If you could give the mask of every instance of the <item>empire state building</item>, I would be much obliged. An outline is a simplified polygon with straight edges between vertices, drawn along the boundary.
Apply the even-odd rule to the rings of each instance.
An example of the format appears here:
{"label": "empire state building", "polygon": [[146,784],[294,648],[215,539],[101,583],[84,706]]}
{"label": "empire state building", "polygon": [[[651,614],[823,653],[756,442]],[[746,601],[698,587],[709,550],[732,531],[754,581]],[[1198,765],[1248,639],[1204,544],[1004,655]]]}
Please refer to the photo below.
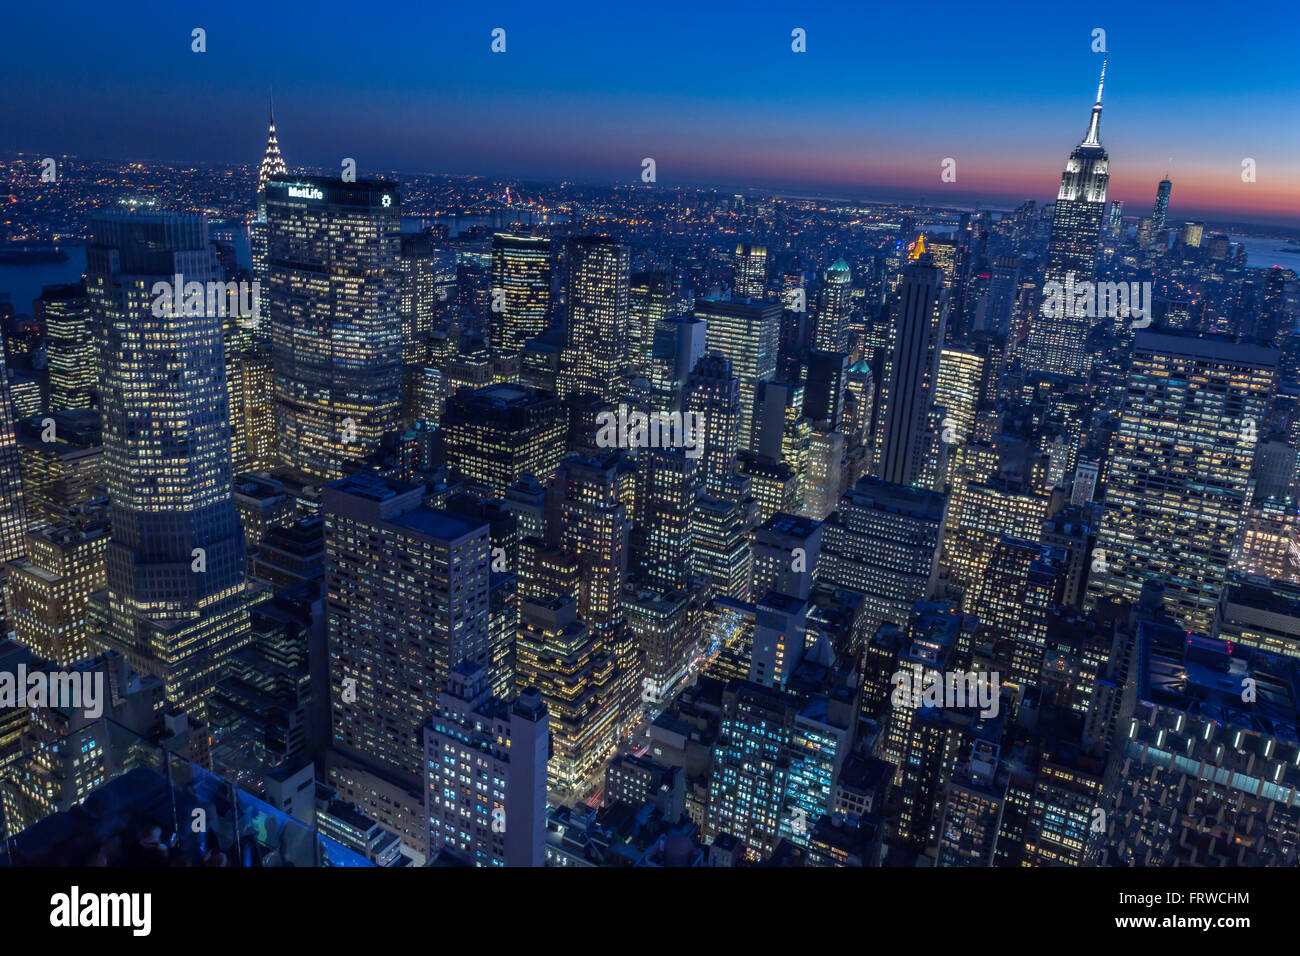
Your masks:
{"label": "empire state building", "polygon": [[[1094,277],[1109,178],[1107,153],[1101,144],[1099,132],[1105,72],[1104,62],[1101,77],[1086,136],[1070,155],[1063,173],[1054,212],[1043,277],[1045,287],[1054,281],[1069,290],[1076,283],[1092,282]],[[1061,315],[1041,311],[1031,329],[1023,355],[1023,364],[1027,372],[1047,372],[1085,378],[1091,370],[1091,357],[1085,352],[1085,341],[1094,318],[1073,308],[1067,293],[1067,306]]]}

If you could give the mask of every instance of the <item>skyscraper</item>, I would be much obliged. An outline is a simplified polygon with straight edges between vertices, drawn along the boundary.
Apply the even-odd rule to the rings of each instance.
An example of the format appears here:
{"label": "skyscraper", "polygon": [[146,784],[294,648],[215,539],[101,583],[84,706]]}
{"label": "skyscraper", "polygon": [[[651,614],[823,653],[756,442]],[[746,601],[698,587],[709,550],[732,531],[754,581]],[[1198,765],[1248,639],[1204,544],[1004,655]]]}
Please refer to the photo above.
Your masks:
{"label": "skyscraper", "polygon": [[1276,387],[1278,351],[1262,344],[1219,336],[1140,330],[1136,335],[1132,367],[1111,450],[1102,521],[1092,562],[1089,600],[1116,593],[1136,600],[1149,577],[1166,583],[1165,607],[1190,630],[1210,630],[1252,487],[1251,475],[1258,442]]}
{"label": "skyscraper", "polygon": [[475,390],[461,389],[447,400],[442,423],[449,467],[455,476],[495,497],[504,495],[508,487],[527,474],[545,482],[560,463],[564,451],[565,419],[563,406],[551,393],[513,384],[498,384]]}
{"label": "skyscraper", "polygon": [[374,451],[385,432],[397,429],[401,386],[401,356],[399,198],[393,185],[374,181],[342,182],[333,178],[272,176],[266,186],[269,252],[268,281],[263,298],[270,313],[280,456],[289,466],[316,478],[332,479],[344,474],[344,461],[361,461]]}
{"label": "skyscraper", "polygon": [[766,291],[768,250],[765,246],[748,243],[739,243],[735,251],[735,273],[733,285],[733,295],[737,298],[749,298],[760,299],[764,297]]}
{"label": "skyscraper", "polygon": [[[279,148],[273,112],[273,100],[269,100],[269,123],[266,148],[259,168],[257,197],[257,213],[250,229],[250,240],[253,276],[259,281],[265,282],[267,277],[267,263],[269,254],[265,196],[266,186],[273,176],[286,175],[288,171]],[[261,334],[265,342],[266,331]]]}
{"label": "skyscraper", "polygon": [[8,369],[3,343],[0,343],[0,562],[18,559],[25,555],[24,538],[27,526],[21,471],[21,459],[17,439],[13,408],[10,396]]}
{"label": "skyscraper", "polygon": [[325,517],[325,560],[332,728],[331,775],[342,792],[357,793],[386,784],[388,810],[376,818],[417,851],[425,847],[424,803],[425,775],[423,724],[430,718],[449,669],[462,660],[489,665],[489,526],[422,505],[423,487],[360,472],[324,486],[322,504]]}
{"label": "skyscraper", "polygon": [[549,318],[551,286],[551,240],[542,237],[497,233],[492,238],[492,286],[490,350],[494,356],[515,356],[522,350],[527,340],[544,332]]}
{"label": "skyscraper", "polygon": [[94,403],[97,364],[89,301],[85,288],[80,284],[45,286],[36,304],[39,319],[43,319],[46,328],[50,394],[48,410],[52,412],[78,408],[90,408]]}
{"label": "skyscraper", "polygon": [[630,248],[605,237],[592,236],[570,239],[567,248],[568,274],[566,335],[558,386],[561,398],[571,393],[590,393],[609,403],[617,402],[623,392],[627,354],[629,316]]}
{"label": "skyscraper", "polygon": [[876,455],[876,474],[887,482],[903,485],[916,485],[922,476],[925,455],[929,449],[928,415],[933,402],[947,311],[943,273],[926,252],[923,235],[914,246],[900,283],[893,312],[892,345],[887,362],[879,404]]}
{"label": "skyscraper", "polygon": [[946,504],[944,496],[915,488],[892,485],[864,476],[841,502],[840,507],[823,521],[818,580],[859,591],[865,596],[868,635],[884,621],[905,625],[914,603],[927,597],[936,579]]}
{"label": "skyscraper", "polygon": [[695,303],[695,317],[706,324],[706,347],[709,352],[719,352],[731,360],[733,373],[738,378],[741,413],[739,435],[742,448],[750,448],[756,389],[759,383],[775,376],[782,306],[778,303],[713,299],[701,299]]}
{"label": "skyscraper", "polygon": [[464,661],[448,672],[446,688],[439,694],[437,707],[424,732],[427,779],[425,790],[429,858],[444,849],[459,860],[477,866],[543,866],[546,825],[546,777],[549,743],[548,709],[536,687],[504,701],[491,696],[485,667]]}
{"label": "skyscraper", "polygon": [[708,488],[715,493],[723,488],[734,473],[740,438],[740,410],[739,384],[732,372],[731,362],[721,353],[710,353],[697,362],[687,381],[684,411],[695,413],[702,432],[697,438],[703,450],[700,459],[701,478]]}
{"label": "skyscraper", "polygon": [[1152,224],[1153,232],[1158,233],[1162,232],[1165,226],[1169,200],[1172,186],[1171,180],[1167,176],[1158,183],[1158,190],[1152,216]]}
{"label": "skyscraper", "polygon": [[100,340],[104,463],[111,508],[112,535],[106,549],[107,589],[91,601],[101,605],[105,630],[91,642],[122,652],[135,670],[163,678],[168,701],[200,715],[226,658],[248,638],[250,602],[256,597],[245,582],[245,543],[234,503],[222,317],[202,305],[196,312],[179,306],[180,289],[172,290],[172,308],[160,307],[159,286],[168,287],[180,277],[186,286],[217,280],[217,263],[205,218],[187,213],[103,213],[92,222],[92,241],[87,250],[87,284]]}
{"label": "skyscraper", "polygon": [[843,258],[839,258],[824,272],[824,281],[819,297],[813,346],[815,350],[827,352],[847,352],[849,340],[849,322],[851,311],[851,302],[850,298],[852,277],[849,265]]}
{"label": "skyscraper", "polygon": [[[1071,288],[1074,282],[1091,282],[1094,277],[1109,178],[1108,155],[1100,143],[1099,132],[1105,71],[1104,65],[1086,136],[1067,161],[1054,209],[1043,278],[1045,283],[1055,282]],[[1093,318],[1078,313],[1071,302],[1058,314],[1047,315],[1046,307],[1050,300],[1044,297],[1045,310],[1032,323],[1022,362],[1027,370],[1085,377],[1091,368],[1091,357],[1085,352],[1085,341]]]}
{"label": "skyscraper", "polygon": [[567,795],[595,782],[593,776],[616,741],[621,708],[615,683],[617,664],[601,639],[575,617],[573,601],[560,597],[546,602],[526,600],[521,603],[521,622],[517,645],[517,687],[539,689],[549,715],[553,742],[547,776],[549,787]]}

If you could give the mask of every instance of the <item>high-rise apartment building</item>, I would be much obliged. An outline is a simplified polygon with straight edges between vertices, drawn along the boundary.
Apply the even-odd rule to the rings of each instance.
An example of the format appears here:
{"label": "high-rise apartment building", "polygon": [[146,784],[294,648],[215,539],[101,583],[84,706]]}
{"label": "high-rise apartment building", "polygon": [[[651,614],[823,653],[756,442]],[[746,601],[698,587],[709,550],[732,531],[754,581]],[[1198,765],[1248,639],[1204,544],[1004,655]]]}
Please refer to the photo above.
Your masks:
{"label": "high-rise apartment building", "polygon": [[388,807],[375,818],[417,851],[425,846],[423,724],[430,718],[450,667],[463,660],[489,665],[489,526],[422,505],[423,487],[360,472],[324,486],[322,500],[325,523],[325,608],[328,626],[334,784],[350,794],[379,780],[389,786]]}
{"label": "high-rise apartment building", "polygon": [[424,730],[426,778],[425,803],[428,822],[428,856],[431,860],[442,850],[463,863],[478,866],[544,866],[546,825],[546,774],[550,736],[548,708],[535,687],[503,701],[491,695],[485,666],[465,660],[451,669],[433,715]]}

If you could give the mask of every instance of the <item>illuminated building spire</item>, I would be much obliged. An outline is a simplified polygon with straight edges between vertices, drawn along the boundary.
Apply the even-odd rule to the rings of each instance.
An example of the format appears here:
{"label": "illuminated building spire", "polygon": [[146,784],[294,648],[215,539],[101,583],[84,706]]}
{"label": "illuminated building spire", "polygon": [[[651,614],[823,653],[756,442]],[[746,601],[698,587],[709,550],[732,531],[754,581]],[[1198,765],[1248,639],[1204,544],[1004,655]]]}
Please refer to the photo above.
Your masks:
{"label": "illuminated building spire", "polygon": [[273,110],[273,100],[271,98],[267,147],[259,171],[258,190],[259,194],[263,192],[267,181],[274,175],[287,173],[287,168],[281,155],[276,134]]}
{"label": "illuminated building spire", "polygon": [[1099,130],[1106,66],[1106,60],[1104,59],[1095,103],[1092,109],[1089,128],[1086,136],[1081,145],[1086,146],[1100,146]]}

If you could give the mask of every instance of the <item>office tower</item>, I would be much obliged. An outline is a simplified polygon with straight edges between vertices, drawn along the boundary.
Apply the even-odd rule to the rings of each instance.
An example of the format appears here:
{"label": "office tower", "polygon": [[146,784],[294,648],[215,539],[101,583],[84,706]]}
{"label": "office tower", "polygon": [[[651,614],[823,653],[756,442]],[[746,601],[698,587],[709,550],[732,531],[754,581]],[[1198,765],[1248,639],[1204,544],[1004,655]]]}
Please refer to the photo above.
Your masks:
{"label": "office tower", "polygon": [[[997,728],[981,719],[979,705],[968,695],[946,702],[946,706],[934,706],[923,697],[904,691],[895,698],[893,690],[875,753],[896,766],[894,792],[902,803],[897,825],[898,843],[915,853],[937,839],[944,786],[952,775],[960,755],[968,751],[981,739],[996,739]],[[897,660],[897,671],[912,681],[932,673],[961,674],[967,667],[961,647],[968,620],[944,602],[919,603],[908,620],[906,635]]]}
{"label": "office tower", "polygon": [[725,355],[731,361],[733,373],[738,378],[741,411],[739,435],[742,448],[748,449],[754,414],[755,393],[759,383],[775,376],[781,313],[780,304],[705,298],[696,301],[694,315],[707,325],[707,350]]}
{"label": "office tower", "polygon": [[904,625],[914,603],[927,597],[936,579],[947,500],[944,496],[924,490],[890,484],[865,476],[842,500],[839,507],[823,521],[818,580],[864,593],[867,633],[873,633],[885,620]]}
{"label": "office tower", "polygon": [[1108,231],[1112,238],[1116,239],[1120,238],[1123,232],[1123,217],[1124,200],[1112,200],[1110,208],[1107,223]]}
{"label": "office tower", "polygon": [[987,639],[993,642],[1000,662],[1005,664],[1004,676],[1022,686],[1040,686],[1049,617],[1063,587],[1064,575],[1064,556],[1033,541],[1003,536],[993,545],[982,575],[966,593],[962,610],[978,617]]}
{"label": "office tower", "polygon": [[105,585],[105,548],[108,540],[107,523],[99,520],[80,527],[71,525],[45,526],[29,533],[26,540],[27,558],[12,560],[7,565],[9,613],[9,623],[17,640],[42,658],[64,667],[90,654],[89,595]]}
{"label": "office tower", "polygon": [[630,276],[629,302],[630,324],[628,343],[630,354],[630,364],[644,375],[649,374],[656,335],[665,321],[677,311],[678,305],[671,272],[656,271],[636,273]]}
{"label": "office tower", "polygon": [[837,431],[815,431],[810,436],[807,469],[803,487],[802,514],[820,521],[837,507],[845,481],[844,464],[846,449],[845,436]]}
{"label": "office tower", "polygon": [[642,570],[642,578],[649,587],[664,595],[686,586],[693,573],[691,562],[693,514],[698,484],[697,460],[687,456],[681,448],[651,448],[640,449],[637,458],[640,480],[639,497],[644,504]]}
{"label": "office tower", "polygon": [[558,388],[561,399],[572,393],[587,393],[616,404],[624,392],[629,318],[630,249],[606,237],[582,237],[569,240],[566,249],[568,273],[567,301],[568,315]]}
{"label": "office tower", "polygon": [[962,449],[949,498],[943,558],[950,584],[959,588],[971,588],[982,578],[998,540],[1004,535],[1030,541],[1038,540],[1050,503],[1050,497],[1031,482],[995,477],[980,481],[974,465],[965,464],[984,457],[985,447],[973,445]]}
{"label": "office tower", "polygon": [[87,286],[100,339],[103,443],[112,532],[106,550],[107,588],[93,599],[105,630],[91,639],[102,650],[118,650],[136,671],[163,679],[168,702],[199,716],[227,657],[248,639],[249,607],[262,595],[245,581],[245,543],[234,504],[222,318],[206,309],[154,309],[157,283],[214,281],[218,272],[205,218],[193,214],[152,213],[106,213],[92,220],[92,242],[87,251]]}
{"label": "office tower", "polygon": [[608,454],[602,458],[567,457],[555,472],[548,493],[548,535],[575,562],[579,581],[576,597],[576,617],[590,629],[592,638],[610,653],[618,669],[613,678],[611,704],[619,710],[615,717],[620,723],[639,712],[640,687],[635,647],[625,628],[621,595],[624,574],[627,570],[629,519],[626,504],[621,495],[618,454]]}
{"label": "office tower", "polygon": [[97,384],[95,347],[89,300],[84,286],[80,284],[44,286],[40,297],[34,305],[37,319],[45,321],[49,382],[49,412],[66,410],[92,407]]}
{"label": "office tower", "polygon": [[21,458],[18,446],[13,406],[10,397],[9,379],[4,347],[0,343],[0,562],[21,558],[24,554],[24,538],[27,526],[21,468]]}
{"label": "office tower", "polygon": [[818,299],[815,331],[811,345],[816,351],[847,353],[849,349],[849,326],[851,311],[851,286],[852,278],[849,265],[843,258],[839,258],[823,273],[823,284]]}
{"label": "office tower", "polygon": [[951,433],[945,426],[944,433],[952,435],[954,443],[963,443],[973,436],[977,409],[988,397],[990,370],[990,357],[987,352],[949,347],[942,349],[935,391],[934,404],[943,408],[945,425],[951,424]]}
{"label": "office tower", "polygon": [[752,507],[740,502],[704,496],[695,501],[692,534],[692,561],[695,573],[708,578],[713,594],[744,602],[750,601],[752,557],[749,536]]}
{"label": "office tower", "polygon": [[544,482],[555,470],[563,456],[565,446],[566,416],[560,401],[551,393],[514,384],[500,384],[472,390],[462,388],[447,400],[442,422],[447,464],[451,474],[493,497],[503,496],[508,487],[529,474]]}
{"label": "office tower", "polygon": [[1009,775],[999,766],[999,749],[996,743],[985,740],[976,740],[967,759],[958,765],[948,785],[940,828],[936,867],[992,867],[1008,793]]}
{"label": "office tower", "polygon": [[809,598],[821,548],[822,528],[819,521],[791,514],[776,514],[764,522],[755,532],[753,548],[753,593],[757,601],[771,591],[805,600]]}
{"label": "office tower", "polygon": [[807,375],[804,388],[803,416],[825,430],[839,430],[842,421],[845,389],[850,365],[848,354],[838,352],[823,352],[813,351],[808,357]]}
{"label": "office tower", "polygon": [[799,476],[787,465],[777,460],[743,451],[738,457],[737,464],[738,474],[747,482],[757,507],[758,521],[765,521],[777,513],[795,513],[800,505],[799,491],[800,485]]}
{"label": "office tower", "polygon": [[741,412],[738,381],[733,374],[730,360],[720,353],[711,352],[699,360],[687,381],[684,411],[695,413],[699,431],[697,438],[702,449],[699,461],[702,481],[712,491],[722,489],[734,473],[740,438],[739,430]]}
{"label": "office tower", "polygon": [[485,667],[465,661],[452,668],[424,733],[426,775],[425,804],[428,827],[428,859],[434,859],[442,850],[466,865],[543,867],[545,860],[547,759],[549,743],[549,709],[535,687],[506,700],[491,695]]}
{"label": "office tower", "polygon": [[545,502],[546,490],[534,475],[526,474],[506,489],[503,502],[505,509],[515,515],[517,521],[516,536],[521,541],[526,537],[544,538],[546,531]]}
{"label": "office tower", "polygon": [[1218,336],[1139,330],[1136,335],[1131,371],[1110,454],[1107,487],[1089,591],[1090,601],[1111,593],[1137,598],[1144,580],[1153,576],[1167,583],[1166,605],[1188,630],[1209,629],[1251,491],[1251,476],[1260,429],[1267,418],[1277,378],[1278,350],[1250,341],[1237,341]]}
{"label": "office tower", "polygon": [[287,168],[281,155],[277,137],[273,111],[273,101],[269,101],[269,120],[267,146],[259,169],[258,182],[258,192],[262,194],[273,177],[286,174]]}
{"label": "office tower", "polygon": [[1093,826],[1101,820],[1096,813],[1106,795],[1106,761],[1082,750],[1078,745],[1068,741],[1046,741],[1030,791],[1016,794],[1015,803],[1025,803],[1021,865],[1029,867],[1065,866],[1089,866],[1095,864],[1103,836]]}
{"label": "office tower", "polygon": [[802,502],[802,486],[807,467],[808,450],[811,432],[811,423],[804,415],[804,390],[803,385],[773,380],[759,383],[755,392],[753,431],[749,445],[751,451],[758,455],[787,465],[796,477],[795,493],[797,502]]}
{"label": "office tower", "polygon": [[330,177],[272,177],[266,184],[269,254],[268,278],[263,296],[271,322],[280,457],[291,467],[316,478],[331,480],[345,473],[345,463],[362,461],[376,450],[383,435],[398,428],[401,377],[400,246],[400,201],[394,185],[373,181],[344,182]]}
{"label": "office tower", "polygon": [[684,315],[665,319],[659,323],[652,347],[648,377],[651,386],[649,400],[654,409],[660,411],[673,411],[682,407],[689,377],[696,365],[706,353],[706,323],[695,317]]}
{"label": "office tower", "polygon": [[[1054,208],[1043,278],[1044,283],[1058,282],[1063,288],[1094,280],[1109,178],[1107,153],[1100,143],[1099,131],[1105,70],[1103,63],[1101,80],[1086,137],[1068,158]],[[1033,321],[1023,355],[1023,365],[1027,371],[1086,377],[1091,367],[1091,357],[1085,350],[1085,341],[1093,320],[1069,303],[1060,315],[1048,315],[1046,309],[1049,299],[1044,298],[1044,310]]]}
{"label": "office tower", "polygon": [[[279,148],[273,112],[273,101],[269,100],[269,122],[266,147],[259,169],[257,195],[257,214],[250,228],[250,240],[253,276],[264,284],[268,276],[269,247],[266,208],[266,188],[272,177],[287,175],[288,171]],[[261,339],[265,341],[265,330]]]}
{"label": "office tower", "polygon": [[250,562],[250,575],[278,590],[293,588],[305,582],[320,583],[324,575],[324,548],[323,519],[320,514],[312,514],[298,519],[286,527],[272,526],[261,540],[258,550]]}
{"label": "office tower", "polygon": [[1152,215],[1152,227],[1154,232],[1158,234],[1164,231],[1169,200],[1172,184],[1167,174],[1165,178],[1160,181]]}
{"label": "office tower", "polygon": [[1021,280],[1021,258],[1012,254],[995,257],[988,269],[988,282],[976,306],[976,318],[973,331],[987,331],[999,335],[1005,335],[1009,332],[1016,303],[1017,293]]}
{"label": "office tower", "polygon": [[620,695],[616,682],[617,662],[602,640],[575,616],[575,606],[567,597],[542,602],[525,599],[521,604],[521,621],[516,650],[516,682],[522,693],[528,688],[537,688],[547,709],[552,737],[551,756],[547,763],[548,787],[563,794],[578,794],[596,782],[596,775],[617,738],[620,718]]}
{"label": "office tower", "polygon": [[518,603],[521,566],[517,518],[501,499],[486,500],[473,492],[462,492],[446,496],[443,506],[446,510],[467,520],[487,522],[489,529],[489,541],[492,557],[489,567],[489,620],[488,689],[494,695],[505,700],[512,697],[515,684],[514,665],[514,647],[518,624]]}
{"label": "office tower", "polygon": [[[208,709],[212,771],[263,799],[308,764],[318,743],[323,746],[329,729],[323,679],[319,688],[313,688],[311,655],[320,605],[316,588],[285,589],[251,612],[251,640],[231,657],[212,695]],[[308,781],[314,781],[314,771],[308,774]]]}
{"label": "office tower", "polygon": [[102,430],[98,411],[87,409],[72,409],[21,420],[16,425],[24,503],[29,523],[61,523],[68,520],[105,494]]}
{"label": "office tower", "polygon": [[228,375],[232,420],[232,466],[236,473],[268,469],[276,465],[276,417],[273,355],[265,344],[254,344],[246,337],[236,344],[228,338]]}
{"label": "office tower", "polygon": [[643,664],[640,699],[653,719],[675,695],[681,682],[689,676],[692,659],[698,651],[701,593],[683,589],[669,593],[642,592],[625,594],[624,606],[628,630],[632,636]]}
{"label": "office tower", "polygon": [[[424,755],[422,732],[450,668],[463,659],[487,665],[489,652],[489,526],[422,505],[423,487],[360,472],[324,486],[322,498],[326,548],[326,589],[332,726],[331,774],[341,793],[363,793],[382,782],[391,788],[378,820],[418,852],[426,844],[423,819]],[[370,811],[371,798],[358,805]]]}
{"label": "office tower", "polygon": [[768,249],[764,246],[747,243],[739,243],[735,251],[735,272],[733,286],[733,296],[738,299],[762,299],[766,294]]}
{"label": "office tower", "polygon": [[918,484],[925,465],[925,456],[929,450],[928,416],[934,397],[940,351],[944,339],[947,305],[942,272],[927,253],[924,237],[917,241],[903,272],[892,317],[892,339],[879,401],[876,453],[876,474],[886,482],[903,485]]}
{"label": "office tower", "polygon": [[427,356],[427,340],[434,327],[442,297],[446,294],[444,261],[435,240],[427,234],[404,234],[400,238],[400,297],[402,360],[404,365],[423,364]]}
{"label": "office tower", "polygon": [[40,412],[43,402],[40,382],[30,376],[19,374],[11,374],[9,384],[10,403],[15,417],[20,418],[36,415]]}
{"label": "office tower", "polygon": [[549,319],[551,287],[551,241],[546,238],[497,232],[492,239],[491,289],[492,293],[490,346],[493,356],[519,355],[527,341],[545,331]]}

